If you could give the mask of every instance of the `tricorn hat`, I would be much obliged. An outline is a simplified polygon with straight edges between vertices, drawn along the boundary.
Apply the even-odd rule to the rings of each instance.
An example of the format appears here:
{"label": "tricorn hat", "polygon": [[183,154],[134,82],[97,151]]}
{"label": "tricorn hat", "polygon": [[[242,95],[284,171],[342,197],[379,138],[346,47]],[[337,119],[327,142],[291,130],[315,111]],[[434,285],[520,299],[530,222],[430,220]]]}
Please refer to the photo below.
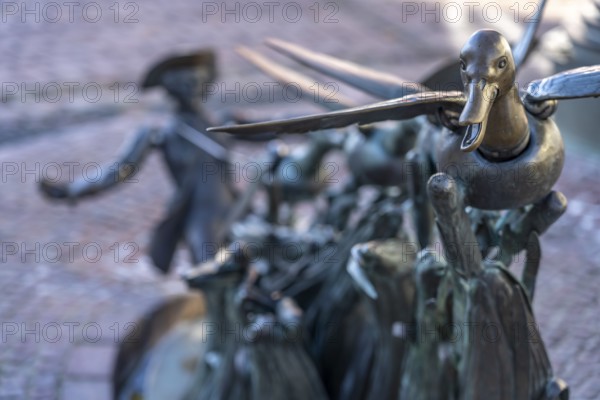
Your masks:
{"label": "tricorn hat", "polygon": [[191,54],[172,56],[167,58],[153,65],[145,77],[142,84],[142,88],[146,89],[152,87],[162,85],[161,78],[165,72],[178,69],[187,69],[196,67],[209,69],[209,81],[212,81],[216,76],[216,58],[215,53],[211,50],[207,49],[205,50],[201,50]]}

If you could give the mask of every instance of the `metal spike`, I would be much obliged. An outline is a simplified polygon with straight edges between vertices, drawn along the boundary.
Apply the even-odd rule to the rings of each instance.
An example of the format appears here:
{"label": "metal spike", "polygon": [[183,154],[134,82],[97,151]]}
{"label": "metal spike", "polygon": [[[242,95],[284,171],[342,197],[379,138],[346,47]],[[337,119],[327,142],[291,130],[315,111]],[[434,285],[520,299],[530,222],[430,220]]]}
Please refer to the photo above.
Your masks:
{"label": "metal spike", "polygon": [[357,106],[358,104],[349,98],[337,93],[335,85],[327,84],[325,85],[302,74],[278,64],[256,52],[244,46],[240,46],[236,50],[240,55],[257,67],[266,74],[274,78],[283,85],[288,85],[292,84],[299,87],[303,93],[302,98],[313,100],[328,109],[334,111]]}
{"label": "metal spike", "polygon": [[267,39],[266,44],[276,50],[292,58],[302,64],[328,75],[338,79],[363,91],[384,99],[391,99],[429,90],[429,89],[417,82],[411,82],[407,80],[388,73],[384,73],[327,55],[311,51],[300,46],[289,43],[278,39]]}

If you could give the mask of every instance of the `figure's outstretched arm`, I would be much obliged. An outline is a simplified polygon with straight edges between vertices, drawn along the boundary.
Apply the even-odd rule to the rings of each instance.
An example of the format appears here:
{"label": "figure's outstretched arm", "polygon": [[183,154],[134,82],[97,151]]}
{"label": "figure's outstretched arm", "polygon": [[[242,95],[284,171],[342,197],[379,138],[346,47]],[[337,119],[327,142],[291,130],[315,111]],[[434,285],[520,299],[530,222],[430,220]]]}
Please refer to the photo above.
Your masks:
{"label": "figure's outstretched arm", "polygon": [[268,39],[267,45],[303,64],[320,72],[340,80],[363,91],[383,99],[391,99],[425,91],[429,90],[425,86],[396,76],[392,74],[384,73],[327,55],[307,50],[300,46],[277,39]]}
{"label": "figure's outstretched arm", "polygon": [[151,128],[142,128],[126,142],[121,148],[118,156],[113,163],[102,166],[100,170],[101,176],[96,179],[87,179],[83,177],[76,179],[72,182],[64,183],[57,183],[51,182],[46,179],[42,180],[40,187],[43,193],[52,198],[63,199],[75,199],[100,192],[115,186],[119,183],[124,182],[138,171],[145,157],[155,142],[158,132]]}
{"label": "figure's outstretched arm", "polygon": [[452,112],[461,111],[466,101],[464,94],[460,92],[427,92],[410,95],[400,98],[364,106],[333,112],[289,119],[243,125],[214,127],[208,129],[208,131],[218,131],[239,134],[290,133],[300,133],[335,128],[339,128],[354,124],[367,124],[387,120],[405,120],[421,115],[429,115],[436,114],[441,110]]}

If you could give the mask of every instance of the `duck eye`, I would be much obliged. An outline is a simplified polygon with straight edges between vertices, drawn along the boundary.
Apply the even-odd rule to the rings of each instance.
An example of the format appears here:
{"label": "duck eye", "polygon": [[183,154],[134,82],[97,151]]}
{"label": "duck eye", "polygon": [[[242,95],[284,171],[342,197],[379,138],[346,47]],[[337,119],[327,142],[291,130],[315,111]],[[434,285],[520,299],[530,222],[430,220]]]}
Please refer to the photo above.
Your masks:
{"label": "duck eye", "polygon": [[461,70],[465,71],[466,69],[466,62],[465,64],[464,60],[461,59],[460,62],[460,66]]}
{"label": "duck eye", "polygon": [[503,59],[499,61],[498,66],[498,68],[502,69],[506,67],[507,63],[507,60],[503,58]]}

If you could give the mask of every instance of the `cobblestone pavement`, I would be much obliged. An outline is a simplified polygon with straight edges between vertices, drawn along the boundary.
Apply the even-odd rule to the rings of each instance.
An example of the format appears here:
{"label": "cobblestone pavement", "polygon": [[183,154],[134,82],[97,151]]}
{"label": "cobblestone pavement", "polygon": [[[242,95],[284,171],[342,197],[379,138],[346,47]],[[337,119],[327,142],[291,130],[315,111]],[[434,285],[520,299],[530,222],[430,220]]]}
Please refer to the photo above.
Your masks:
{"label": "cobblestone pavement", "polygon": [[[0,349],[0,399],[110,399],[109,375],[117,336],[144,311],[165,297],[185,290],[174,276],[165,279],[156,275],[145,257],[149,231],[160,218],[173,189],[158,154],[151,155],[135,180],[100,196],[79,202],[76,206],[47,201],[36,190],[39,177],[55,174],[57,163],[66,175],[65,162],[78,163],[74,173],[94,173],[94,168],[110,160],[124,137],[142,123],[155,120],[154,114],[169,109],[161,93],[140,94],[127,82],[137,82],[148,65],[166,55],[207,46],[218,46],[223,89],[206,105],[215,110],[224,99],[228,105],[241,106],[247,100],[239,89],[236,96],[225,93],[236,85],[267,80],[232,51],[239,43],[257,48],[264,37],[275,36],[392,72],[400,70],[407,79],[417,79],[455,52],[470,31],[485,24],[477,13],[472,29],[464,18],[454,24],[419,21],[422,13],[410,17],[398,2],[382,0],[376,2],[346,1],[338,3],[303,1],[277,3],[270,23],[268,11],[262,3],[260,19],[245,2],[195,2],[179,0],[114,3],[106,0],[75,3],[72,16],[66,6],[60,6],[61,16],[44,3],[32,1],[2,4],[0,76],[3,80],[0,120],[0,160],[2,164],[0,195],[0,241],[4,246],[0,263],[0,319],[3,328]],[[564,173],[557,187],[571,200],[567,213],[543,237],[544,256],[534,308],[557,373],[572,385],[573,399],[600,399],[600,333],[598,289],[600,282],[600,179],[597,159],[589,152],[569,152]],[[565,13],[566,1],[549,1],[548,25]],[[261,108],[267,117],[275,110],[311,109],[309,104],[287,104]],[[62,88],[62,97],[55,101],[51,89]],[[502,12],[513,19],[508,1]],[[510,36],[518,36],[519,29],[509,28]],[[521,4],[520,19],[529,11]],[[303,15],[294,22],[299,6]],[[96,102],[95,88],[102,92]],[[186,264],[183,254],[177,263]]]}

